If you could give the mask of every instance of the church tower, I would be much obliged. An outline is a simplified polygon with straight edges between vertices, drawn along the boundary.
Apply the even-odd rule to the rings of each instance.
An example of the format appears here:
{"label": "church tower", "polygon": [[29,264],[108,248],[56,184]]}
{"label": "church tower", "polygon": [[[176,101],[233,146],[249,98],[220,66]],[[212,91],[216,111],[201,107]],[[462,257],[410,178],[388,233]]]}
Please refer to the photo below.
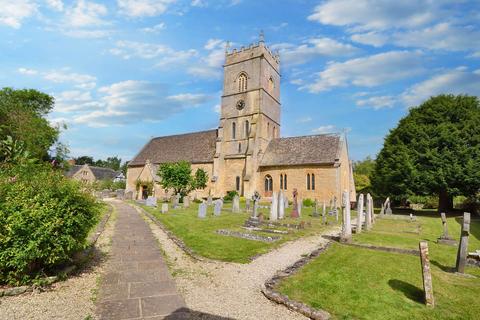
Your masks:
{"label": "church tower", "polygon": [[256,189],[258,176],[257,172],[259,163],[270,141],[280,136],[280,79],[279,56],[271,52],[265,44],[262,34],[258,43],[240,49],[226,50],[225,57],[223,94],[221,100],[221,112],[213,171],[214,191],[215,195],[223,195],[225,190],[235,190],[241,195],[250,197]]}

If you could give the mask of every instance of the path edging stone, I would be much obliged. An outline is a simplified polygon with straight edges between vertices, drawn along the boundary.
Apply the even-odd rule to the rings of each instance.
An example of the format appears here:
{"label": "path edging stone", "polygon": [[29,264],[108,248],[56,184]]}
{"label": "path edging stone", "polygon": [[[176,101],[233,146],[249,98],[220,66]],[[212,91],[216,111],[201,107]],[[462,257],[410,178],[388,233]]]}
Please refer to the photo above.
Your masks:
{"label": "path edging stone", "polygon": [[342,242],[339,237],[329,236],[322,236],[326,239],[337,242],[338,243],[344,245],[356,247],[368,249],[392,253],[396,253],[412,255],[417,256],[420,254],[420,251],[415,249],[406,249],[393,247],[379,246],[372,245],[368,244],[357,243],[347,242]]}

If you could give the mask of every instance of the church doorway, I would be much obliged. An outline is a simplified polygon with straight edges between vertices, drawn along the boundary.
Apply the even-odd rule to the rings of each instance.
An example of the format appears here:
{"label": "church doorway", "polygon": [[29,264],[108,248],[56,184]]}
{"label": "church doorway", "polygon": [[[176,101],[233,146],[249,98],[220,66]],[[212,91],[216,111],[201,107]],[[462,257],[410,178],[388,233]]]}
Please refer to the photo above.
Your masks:
{"label": "church doorway", "polygon": [[270,197],[272,196],[273,188],[273,180],[271,176],[270,175],[266,175],[264,181],[265,189],[264,196],[266,197]]}

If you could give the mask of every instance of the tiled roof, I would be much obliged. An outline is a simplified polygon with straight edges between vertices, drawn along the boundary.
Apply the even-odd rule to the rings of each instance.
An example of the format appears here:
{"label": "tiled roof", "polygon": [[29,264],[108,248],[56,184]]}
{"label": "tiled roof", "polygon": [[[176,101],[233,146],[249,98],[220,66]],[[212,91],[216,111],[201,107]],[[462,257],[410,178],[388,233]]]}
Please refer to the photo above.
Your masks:
{"label": "tiled roof", "polygon": [[[112,179],[119,175],[121,173],[119,172],[109,168],[98,167],[94,166],[89,166],[88,164],[88,166],[94,175],[97,180],[101,180]],[[68,177],[72,176],[80,170],[85,165],[74,165],[70,167],[70,169],[64,174]]]}
{"label": "tiled roof", "polygon": [[148,142],[132,161],[129,162],[129,166],[145,165],[146,159],[155,164],[171,162],[177,162],[183,160],[192,163],[204,163],[213,162],[215,151],[217,134],[217,130],[206,131],[161,137],[154,138]]}
{"label": "tiled roof", "polygon": [[269,144],[262,159],[260,166],[304,165],[309,164],[333,164],[338,157],[340,142],[340,135],[324,134],[326,135],[318,135],[294,137],[272,139]]}

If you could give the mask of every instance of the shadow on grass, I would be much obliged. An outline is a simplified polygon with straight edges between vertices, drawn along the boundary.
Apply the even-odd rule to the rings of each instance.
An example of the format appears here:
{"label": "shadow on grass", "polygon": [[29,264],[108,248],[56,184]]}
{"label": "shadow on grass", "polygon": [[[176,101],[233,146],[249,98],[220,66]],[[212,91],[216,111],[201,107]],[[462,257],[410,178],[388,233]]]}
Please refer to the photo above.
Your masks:
{"label": "shadow on grass", "polygon": [[454,272],[455,270],[455,268],[450,266],[446,266],[441,264],[437,261],[433,260],[430,260],[431,263],[441,269],[442,271],[447,272]]}
{"label": "shadow on grass", "polygon": [[389,286],[393,289],[397,291],[400,291],[409,299],[416,302],[423,303],[424,299],[424,295],[423,290],[422,290],[415,286],[409,283],[396,279],[392,279],[388,281]]}

